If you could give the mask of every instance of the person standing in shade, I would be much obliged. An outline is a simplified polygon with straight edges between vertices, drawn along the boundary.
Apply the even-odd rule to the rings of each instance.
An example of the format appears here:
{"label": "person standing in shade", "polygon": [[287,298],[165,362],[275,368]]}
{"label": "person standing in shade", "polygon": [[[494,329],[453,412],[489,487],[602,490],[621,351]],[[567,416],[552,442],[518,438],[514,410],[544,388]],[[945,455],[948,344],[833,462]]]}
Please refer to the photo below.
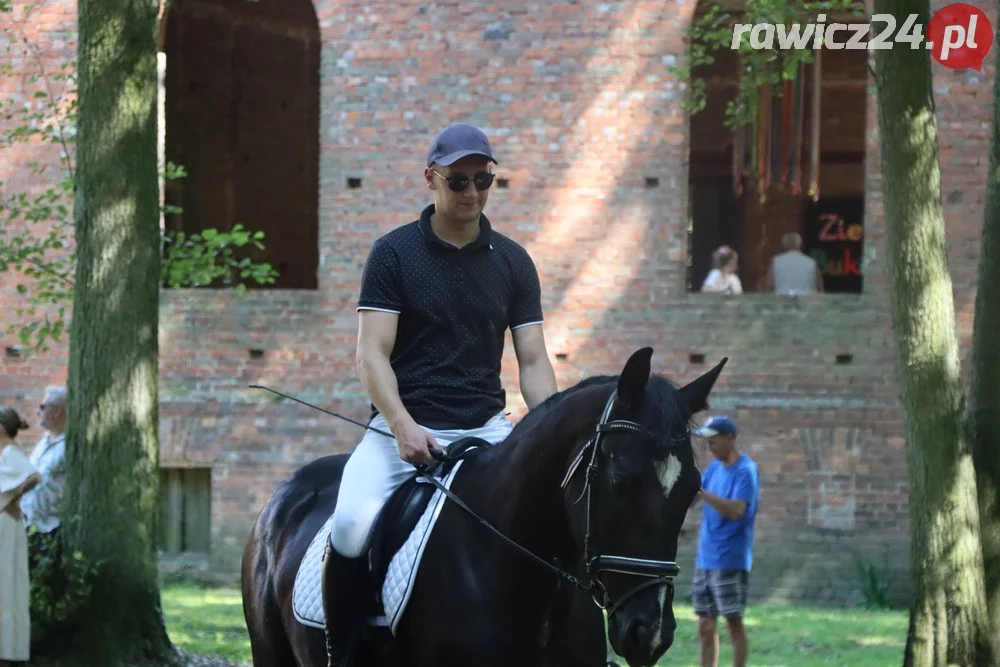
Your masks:
{"label": "person standing in shade", "polygon": [[41,481],[41,476],[28,457],[14,442],[18,432],[29,427],[13,408],[0,408],[0,667],[7,667],[30,660],[30,587],[26,528],[19,504],[21,497]]}
{"label": "person standing in shade", "polygon": [[737,448],[737,426],[725,415],[710,418],[695,434],[706,437],[714,459],[702,474],[702,488],[697,495],[704,503],[692,589],[694,610],[697,615],[702,667],[717,667],[719,644],[716,619],[721,615],[725,618],[733,649],[733,667],[746,667],[749,644],[743,620],[745,614],[749,576],[752,567],[754,530],[759,498],[759,479],[757,463]]}
{"label": "person standing in shade", "polygon": [[29,560],[32,570],[47,552],[50,545],[58,544],[56,538],[61,526],[62,502],[66,474],[65,459],[65,434],[67,422],[67,392],[64,386],[49,386],[45,391],[38,409],[39,424],[46,432],[31,452],[30,460],[42,476],[42,482],[23,496],[20,506],[28,528]]}

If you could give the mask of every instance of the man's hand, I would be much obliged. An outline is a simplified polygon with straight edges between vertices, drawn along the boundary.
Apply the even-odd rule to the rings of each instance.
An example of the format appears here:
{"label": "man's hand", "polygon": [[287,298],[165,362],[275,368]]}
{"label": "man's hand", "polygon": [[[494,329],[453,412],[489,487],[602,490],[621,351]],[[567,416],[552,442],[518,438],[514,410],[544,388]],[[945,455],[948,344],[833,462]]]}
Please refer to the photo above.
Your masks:
{"label": "man's hand", "polygon": [[695,498],[699,497],[723,516],[728,519],[735,520],[741,520],[747,511],[747,503],[741,500],[724,498],[701,489]]}
{"label": "man's hand", "polygon": [[19,505],[20,495],[18,498],[11,501],[2,511],[8,514],[17,521],[19,522],[23,521],[24,517]]}
{"label": "man's hand", "polygon": [[398,451],[401,459],[413,465],[425,464],[432,465],[436,462],[430,452],[431,447],[439,452],[442,451],[432,436],[412,419],[408,417],[403,419],[400,423],[392,428],[397,444]]}

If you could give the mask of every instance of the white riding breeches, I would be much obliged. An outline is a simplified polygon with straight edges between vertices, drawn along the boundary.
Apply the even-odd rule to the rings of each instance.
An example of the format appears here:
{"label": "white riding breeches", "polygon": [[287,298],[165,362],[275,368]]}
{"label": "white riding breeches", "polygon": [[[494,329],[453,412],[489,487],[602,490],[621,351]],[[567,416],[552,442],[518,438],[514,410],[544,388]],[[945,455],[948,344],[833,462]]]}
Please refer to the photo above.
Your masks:
{"label": "white riding breeches", "polygon": [[[332,523],[332,545],[342,555],[349,558],[358,558],[368,550],[373,526],[379,512],[392,493],[415,472],[415,466],[400,459],[395,439],[369,430],[350,457],[344,470]],[[442,430],[425,429],[442,448],[464,437],[478,437],[494,445],[503,442],[514,426],[501,412],[481,427],[467,430],[454,429]],[[388,432],[392,431],[382,416],[378,415],[371,421],[370,426]]]}

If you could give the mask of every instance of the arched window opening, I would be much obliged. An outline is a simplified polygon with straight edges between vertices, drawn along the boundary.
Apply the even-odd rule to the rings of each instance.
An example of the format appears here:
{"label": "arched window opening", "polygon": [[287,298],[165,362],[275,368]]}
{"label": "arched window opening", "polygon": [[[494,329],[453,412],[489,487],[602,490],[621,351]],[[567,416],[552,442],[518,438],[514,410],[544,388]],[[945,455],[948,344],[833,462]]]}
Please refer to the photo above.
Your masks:
{"label": "arched window opening", "polygon": [[765,291],[772,258],[784,251],[783,240],[793,231],[802,238],[801,251],[817,260],[825,292],[862,292],[861,262],[864,239],[864,209],[868,55],[866,51],[825,48],[814,53],[814,62],[801,68],[795,80],[762,89],[755,122],[736,130],[725,127],[725,109],[737,92],[741,63],[738,51],[721,50],[713,54],[715,62],[693,68],[692,77],[705,81],[706,107],[690,118],[688,290],[698,291],[712,267],[712,254],[720,245],[728,245],[739,254],[738,273],[745,292]]}
{"label": "arched window opening", "polygon": [[[280,3],[250,2],[243,0],[173,0],[169,7],[162,38],[166,61],[165,88],[165,160],[185,168],[186,177],[165,182],[165,228],[190,235],[211,228],[228,232],[236,225],[265,234],[263,250],[244,248],[238,256],[271,264],[279,273],[276,283],[262,287],[284,289],[316,289],[318,284],[319,100],[320,33],[314,9],[309,0],[292,0]],[[248,281],[248,288],[261,287]]]}

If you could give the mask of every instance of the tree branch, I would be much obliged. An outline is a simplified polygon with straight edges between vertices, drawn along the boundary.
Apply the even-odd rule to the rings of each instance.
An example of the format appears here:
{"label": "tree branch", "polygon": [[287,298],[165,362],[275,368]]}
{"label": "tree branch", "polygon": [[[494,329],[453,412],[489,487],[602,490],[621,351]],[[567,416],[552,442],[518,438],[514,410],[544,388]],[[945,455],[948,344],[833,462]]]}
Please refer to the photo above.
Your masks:
{"label": "tree branch", "polygon": [[72,280],[68,278],[68,274],[63,274],[53,269],[48,265],[36,261],[27,257],[21,260],[31,264],[42,271],[51,275],[65,282],[68,286],[72,287],[74,284]]}
{"label": "tree branch", "polygon": [[[58,142],[63,150],[64,160],[69,171],[73,173],[73,158],[66,140],[64,124],[61,116],[62,112],[55,100],[62,100],[62,94],[57,98],[52,89],[47,71],[36,46],[31,43],[22,27],[18,27],[18,34],[29,51],[39,70],[48,96],[50,106],[54,111]],[[26,15],[24,21],[28,20]]]}

